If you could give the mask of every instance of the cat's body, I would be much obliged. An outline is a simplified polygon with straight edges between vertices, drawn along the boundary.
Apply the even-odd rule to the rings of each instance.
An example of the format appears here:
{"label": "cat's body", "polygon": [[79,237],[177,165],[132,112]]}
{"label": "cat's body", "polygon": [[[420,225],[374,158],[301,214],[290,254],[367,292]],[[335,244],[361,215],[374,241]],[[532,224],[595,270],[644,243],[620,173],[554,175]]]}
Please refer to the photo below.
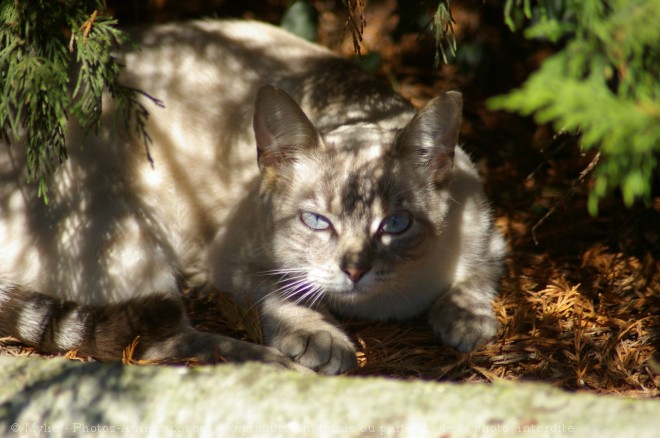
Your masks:
{"label": "cat's body", "polygon": [[211,280],[218,288],[259,306],[266,342],[303,365],[330,374],[355,366],[354,348],[329,314],[372,319],[408,318],[429,309],[429,321],[443,340],[466,351],[493,336],[496,326],[490,305],[500,274],[503,244],[493,225],[474,165],[456,144],[462,102],[456,92],[435,99],[417,114],[408,103],[330,52],[264,24],[208,21],[153,27],[136,34],[143,51],[126,53],[126,82],[163,101],[165,108],[149,107],[154,167],[150,166],[138,141],[121,134],[84,138],[76,128],[69,134],[69,159],[58,171],[50,186],[48,206],[36,196],[36,187],[26,183],[26,170],[20,145],[0,153],[0,335],[13,335],[45,350],[74,350],[112,360],[139,334],[142,357],[157,358],[197,357],[209,362],[217,355],[234,360],[263,359],[291,365],[275,351],[190,329],[178,296],[183,284]]}

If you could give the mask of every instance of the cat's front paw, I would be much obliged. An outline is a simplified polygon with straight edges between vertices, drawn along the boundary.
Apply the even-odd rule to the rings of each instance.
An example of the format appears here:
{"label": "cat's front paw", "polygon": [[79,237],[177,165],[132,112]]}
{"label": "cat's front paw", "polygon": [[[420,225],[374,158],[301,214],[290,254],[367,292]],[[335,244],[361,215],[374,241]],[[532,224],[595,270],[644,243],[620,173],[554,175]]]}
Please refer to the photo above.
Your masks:
{"label": "cat's front paw", "polygon": [[489,303],[485,306],[481,303],[473,308],[461,306],[449,299],[435,303],[430,313],[429,322],[434,331],[444,343],[462,352],[467,353],[488,342],[499,330],[500,325],[494,316]]}
{"label": "cat's front paw", "polygon": [[304,366],[320,373],[331,375],[345,372],[357,366],[357,362],[354,346],[345,335],[321,329],[314,331],[300,329],[287,333],[280,333],[274,340],[273,345],[285,355]]}

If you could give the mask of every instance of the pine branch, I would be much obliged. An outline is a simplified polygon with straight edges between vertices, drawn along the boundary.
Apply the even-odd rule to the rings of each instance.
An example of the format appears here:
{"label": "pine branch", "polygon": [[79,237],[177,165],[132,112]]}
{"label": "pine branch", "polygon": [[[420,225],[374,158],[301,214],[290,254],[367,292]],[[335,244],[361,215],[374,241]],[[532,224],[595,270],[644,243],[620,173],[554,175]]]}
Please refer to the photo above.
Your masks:
{"label": "pine branch", "polygon": [[580,173],[578,177],[574,179],[569,190],[563,194],[562,198],[558,201],[547,211],[545,215],[534,224],[531,230],[534,243],[538,246],[538,242],[536,232],[539,227],[550,217],[555,213],[557,209],[567,204],[573,196],[578,188],[580,186],[584,184],[588,176],[593,172],[601,158],[601,152],[598,152],[584,169]]}
{"label": "pine branch", "polygon": [[435,64],[436,69],[440,63],[440,54],[445,63],[449,62],[450,57],[452,58],[456,55],[457,45],[453,26],[454,20],[451,11],[449,0],[440,0],[433,18],[432,25],[435,32],[436,49]]}
{"label": "pine branch", "polygon": [[361,45],[363,38],[364,27],[366,26],[366,19],[364,14],[365,0],[344,0],[347,7],[347,26],[350,28],[352,36],[354,49],[355,53],[361,54]]}
{"label": "pine branch", "polygon": [[124,115],[124,123],[128,128],[130,124],[144,142],[148,157],[149,138],[144,127],[148,113],[137,99],[139,92],[122,86],[117,80],[123,67],[111,55],[111,50],[127,40],[125,34],[115,27],[116,21],[102,13],[104,5],[103,0],[85,0],[69,1],[36,0],[28,2],[22,1],[1,2],[0,7],[0,48],[0,134],[7,143],[25,143],[29,180],[37,182],[39,195],[47,202],[48,179],[57,166],[67,159],[66,131],[72,117],[87,131],[98,131],[102,113],[102,94],[107,88],[113,97],[122,96],[115,101],[117,113]]}
{"label": "pine branch", "polygon": [[509,23],[519,27],[522,20],[513,11],[523,3],[525,16],[529,21],[524,34],[529,38],[544,37],[552,41],[564,41],[564,46],[544,61],[539,70],[531,75],[521,88],[506,95],[491,99],[489,103],[492,109],[503,109],[533,116],[540,123],[552,122],[557,130],[564,129],[575,134],[580,132],[584,149],[597,149],[601,155],[598,166],[593,169],[594,184],[589,196],[589,209],[592,214],[597,214],[598,201],[619,187],[626,205],[631,206],[638,198],[650,203],[653,180],[659,176],[660,138],[660,38],[660,9],[654,0],[623,1],[575,0],[562,3],[562,7],[550,0],[508,0],[506,5]]}

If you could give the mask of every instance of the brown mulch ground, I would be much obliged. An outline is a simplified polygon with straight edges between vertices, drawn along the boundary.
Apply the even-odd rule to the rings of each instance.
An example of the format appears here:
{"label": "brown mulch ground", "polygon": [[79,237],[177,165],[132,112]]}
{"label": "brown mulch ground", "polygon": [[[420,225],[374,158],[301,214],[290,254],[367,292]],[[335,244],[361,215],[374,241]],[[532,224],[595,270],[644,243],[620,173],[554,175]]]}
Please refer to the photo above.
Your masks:
{"label": "brown mulch ground", "polygon": [[[439,75],[433,72],[434,41],[413,34],[391,37],[399,19],[393,0],[371,1],[362,46],[363,53],[379,52],[382,60],[378,73],[417,106],[445,89],[462,89],[466,105],[461,140],[479,163],[500,229],[508,240],[507,270],[494,308],[503,327],[491,344],[468,355],[440,345],[422,319],[401,323],[345,322],[357,345],[360,367],[349,374],[458,381],[531,380],[547,382],[565,389],[640,398],[660,396],[660,196],[656,196],[651,207],[624,208],[616,195],[601,204],[599,217],[590,217],[585,208],[590,179],[580,180],[595,156],[581,152],[578,139],[567,135],[554,135],[551,129],[510,114],[486,110],[485,98],[505,92],[518,84],[550,53],[547,47],[522,40],[501,25],[501,8],[493,2],[451,2],[460,46],[481,59],[471,65],[469,60],[442,67]],[[224,297],[212,297],[188,290],[186,296],[194,322],[201,329],[229,333],[247,340],[259,340],[253,317],[228,303]],[[349,56],[354,48],[349,32],[342,32],[345,20],[342,7],[318,1],[321,25],[319,31],[321,41]],[[284,2],[270,1],[240,15],[278,20]],[[203,9],[190,6],[202,2],[187,2],[188,11],[166,9],[175,2],[161,1],[156,19],[197,15]],[[0,341],[0,352],[15,355],[35,353],[8,340]],[[138,14],[120,5],[119,12]]]}

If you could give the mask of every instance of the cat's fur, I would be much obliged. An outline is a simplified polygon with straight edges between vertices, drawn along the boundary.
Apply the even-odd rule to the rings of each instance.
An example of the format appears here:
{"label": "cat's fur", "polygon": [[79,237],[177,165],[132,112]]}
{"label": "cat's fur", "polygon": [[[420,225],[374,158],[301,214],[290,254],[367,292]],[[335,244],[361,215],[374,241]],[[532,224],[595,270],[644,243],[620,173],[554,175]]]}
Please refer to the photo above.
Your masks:
{"label": "cat's fur", "polygon": [[[0,335],[11,335],[46,351],[78,350],[101,359],[117,359],[138,334],[137,357],[163,359],[194,357],[204,361],[261,359],[296,367],[287,358],[320,372],[337,373],[357,365],[353,346],[331,315],[381,320],[407,318],[427,311],[430,324],[443,341],[466,352],[489,339],[498,327],[490,306],[500,275],[504,244],[495,228],[475,167],[457,143],[462,104],[460,93],[449,92],[432,100],[417,113],[404,99],[330,52],[270,26],[257,23],[206,21],[150,27],[134,34],[143,51],[124,52],[125,82],[163,101],[166,108],[149,107],[154,167],[149,165],[137,140],[111,130],[86,138],[74,127],[69,134],[70,156],[51,181],[48,206],[36,196],[34,185],[28,184],[22,147],[4,147],[0,159]],[[219,288],[259,307],[266,343],[282,352],[191,329],[178,294],[183,285],[208,279]]]}

